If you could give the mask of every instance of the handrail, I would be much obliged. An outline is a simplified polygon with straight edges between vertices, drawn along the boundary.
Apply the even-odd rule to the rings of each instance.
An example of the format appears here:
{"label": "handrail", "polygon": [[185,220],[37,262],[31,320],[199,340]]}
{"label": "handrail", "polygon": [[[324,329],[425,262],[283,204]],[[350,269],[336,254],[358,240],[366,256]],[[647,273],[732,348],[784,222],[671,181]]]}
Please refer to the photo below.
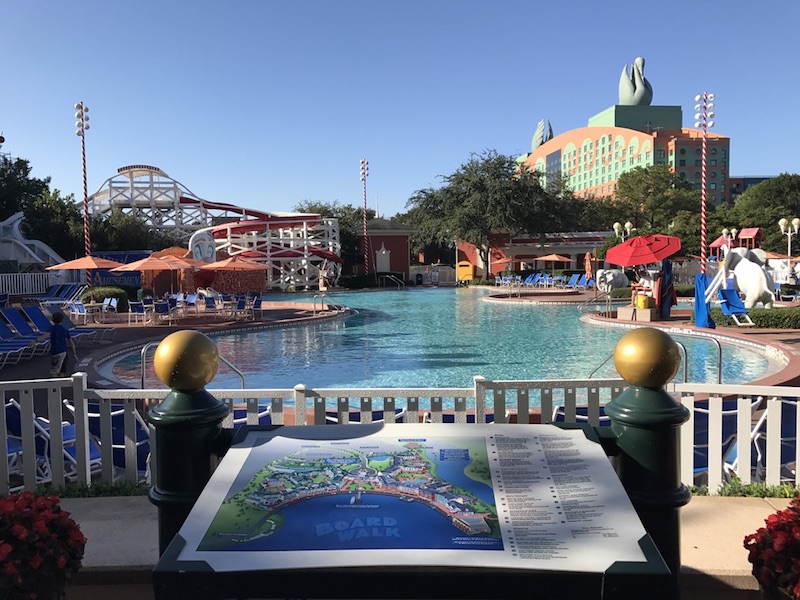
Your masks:
{"label": "handrail", "polygon": [[[686,347],[682,342],[676,341],[676,343],[682,351],[683,373],[683,383],[688,383],[688,353]],[[714,338],[708,338],[718,346],[718,378],[717,383],[722,384],[722,348],[720,342]],[[604,360],[593,369],[588,378],[591,379],[596,372],[605,365],[614,354],[613,350]]]}
{"label": "handrail", "polygon": [[[141,389],[145,389],[146,381],[146,356],[147,352],[151,347],[159,344],[160,342],[147,342],[142,348],[140,353],[141,375]],[[241,389],[245,389],[246,385],[245,374],[234,365],[230,361],[220,354],[218,354],[219,359],[223,361],[231,370],[238,374],[241,380]]]}
{"label": "handrail", "polygon": [[391,274],[383,274],[385,275],[380,275],[380,279],[388,279],[396,283],[398,287],[398,289],[403,289],[401,288],[405,287],[405,283],[401,280],[395,276]]}
{"label": "handrail", "polygon": [[331,308],[337,312],[343,312],[347,308],[343,305],[334,303],[328,295],[323,293],[324,294],[315,294],[313,297],[313,301],[312,310],[314,315],[318,314],[317,313],[317,301],[319,298],[320,304],[320,312],[324,311],[325,304],[326,304],[324,300],[327,299],[327,306]]}

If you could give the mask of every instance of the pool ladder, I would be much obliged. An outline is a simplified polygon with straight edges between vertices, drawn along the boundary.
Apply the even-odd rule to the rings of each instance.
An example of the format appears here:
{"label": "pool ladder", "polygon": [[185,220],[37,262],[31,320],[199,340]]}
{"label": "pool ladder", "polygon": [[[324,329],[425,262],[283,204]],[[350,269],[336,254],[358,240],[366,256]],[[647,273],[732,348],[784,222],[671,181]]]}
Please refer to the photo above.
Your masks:
{"label": "pool ladder", "polygon": [[[157,346],[160,342],[149,342],[143,346],[140,353],[141,375],[141,389],[145,389],[146,383],[146,355],[148,350],[153,346]],[[223,356],[220,353],[219,359],[223,361],[231,370],[238,374],[241,380],[241,389],[246,389],[245,375],[235,366]]]}
{"label": "pool ladder", "polygon": [[[708,338],[708,340],[716,345],[717,349],[717,384],[722,384],[722,347],[720,341],[714,338]],[[688,383],[688,354],[686,348],[682,342],[676,342],[682,352],[683,366],[683,383]],[[588,378],[591,379],[597,371],[605,365],[613,356],[614,352],[612,351],[604,360],[593,369]]]}
{"label": "pool ladder", "polygon": [[317,315],[317,302],[319,299],[320,307],[319,312],[324,312],[326,303],[329,309],[332,309],[336,312],[345,312],[348,307],[333,302],[327,294],[317,294],[313,296],[313,314]]}

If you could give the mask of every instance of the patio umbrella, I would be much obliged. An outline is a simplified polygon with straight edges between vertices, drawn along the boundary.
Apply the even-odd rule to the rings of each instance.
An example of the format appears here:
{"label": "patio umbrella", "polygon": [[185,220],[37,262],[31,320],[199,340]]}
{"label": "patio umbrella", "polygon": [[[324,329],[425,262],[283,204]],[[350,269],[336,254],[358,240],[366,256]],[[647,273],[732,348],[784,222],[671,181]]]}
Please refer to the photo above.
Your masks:
{"label": "patio umbrella", "polygon": [[264,263],[260,263],[239,257],[237,254],[233,256],[225,259],[210,263],[205,263],[199,268],[203,270],[232,271],[266,271],[271,267]]}
{"label": "patio umbrella", "polygon": [[586,279],[587,282],[593,279],[593,274],[592,255],[590,252],[586,252],[584,259],[584,264]]}
{"label": "patio umbrella", "polygon": [[112,271],[117,272],[144,271],[161,271],[165,270],[169,271],[178,270],[185,268],[176,264],[160,258],[149,256],[146,258],[111,269]]}
{"label": "patio umbrella", "polygon": [[536,258],[533,260],[539,261],[562,262],[571,262],[572,259],[568,257],[556,254],[550,254]]}
{"label": "patio umbrella", "polygon": [[122,263],[89,255],[81,258],[54,265],[46,268],[46,270],[54,270],[105,269],[110,269],[124,265]]}
{"label": "patio umbrella", "polygon": [[620,266],[627,267],[658,262],[673,255],[681,249],[680,239],[674,236],[659,234],[654,234],[631,238],[609,249],[606,254],[605,261]]}

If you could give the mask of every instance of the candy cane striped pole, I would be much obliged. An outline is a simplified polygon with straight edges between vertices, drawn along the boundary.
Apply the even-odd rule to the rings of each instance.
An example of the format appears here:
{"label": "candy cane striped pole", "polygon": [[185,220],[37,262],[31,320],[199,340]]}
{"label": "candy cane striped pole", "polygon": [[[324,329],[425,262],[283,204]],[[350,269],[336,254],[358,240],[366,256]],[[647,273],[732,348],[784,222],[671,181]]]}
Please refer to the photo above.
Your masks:
{"label": "candy cane striped pole", "polygon": [[707,185],[706,173],[707,167],[707,130],[715,125],[713,119],[714,116],[713,107],[714,94],[703,92],[702,94],[695,97],[697,103],[694,110],[701,111],[695,114],[695,127],[702,128],[701,182],[701,230],[700,235],[701,239],[700,258],[700,270],[704,275],[706,271],[706,265],[707,247],[706,238],[707,228],[706,219]]}
{"label": "candy cane striped pole", "polygon": [[369,173],[369,165],[367,159],[362,159],[360,162],[360,175],[363,186],[363,242],[363,252],[365,275],[370,272],[370,257],[367,227],[367,196],[366,179]]}
{"label": "candy cane striped pole", "polygon": [[[75,115],[76,119],[76,135],[80,136],[81,142],[82,170],[83,194],[83,216],[84,238],[84,246],[85,256],[90,256],[91,252],[89,208],[87,178],[85,143],[85,132],[90,128],[89,123],[88,108],[83,102],[79,102],[75,104],[76,111]],[[87,280],[87,285],[91,286],[92,282],[91,276],[91,272],[88,268],[86,272]]]}

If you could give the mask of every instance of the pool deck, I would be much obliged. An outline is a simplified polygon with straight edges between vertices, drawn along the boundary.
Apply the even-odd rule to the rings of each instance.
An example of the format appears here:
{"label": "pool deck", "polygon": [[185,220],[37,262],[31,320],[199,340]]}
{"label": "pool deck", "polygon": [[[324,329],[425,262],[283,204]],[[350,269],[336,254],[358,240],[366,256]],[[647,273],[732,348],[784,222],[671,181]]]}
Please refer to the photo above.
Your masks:
{"label": "pool deck", "polygon": [[[118,600],[140,600],[153,598],[150,573],[157,559],[157,511],[146,497],[128,498],[68,499],[63,501],[64,509],[71,511],[89,539],[83,568],[67,595],[68,600],[85,600],[114,597]],[[760,527],[767,516],[788,505],[787,499],[696,497],[681,512],[682,596],[684,600],[698,598],[755,599],[761,596],[742,545],[743,537]],[[176,325],[127,325],[127,315],[117,315],[111,323],[101,324],[117,330],[113,342],[79,345],[79,361],[76,370],[88,372],[90,387],[120,387],[117,383],[106,380],[95,368],[104,357],[133,351],[174,331],[189,328],[209,333],[263,327],[287,326],[333,316],[313,316],[306,306],[290,303],[267,307],[260,323],[199,318]],[[768,385],[800,385],[800,330],[766,330],[751,328],[721,327],[713,331],[718,335],[753,341],[779,349],[789,361],[782,371],[759,382]],[[635,327],[645,325],[705,333],[709,331],[690,326],[688,311],[674,311],[669,320],[649,323],[633,322],[595,315],[588,317],[598,325]],[[2,380],[35,379],[49,377],[49,357],[45,356],[0,369]],[[500,297],[486,296],[488,301],[523,303],[584,303],[593,297],[593,293],[577,293],[567,297],[550,295]],[[120,543],[119,531],[137,531],[137,536],[126,536],[126,543]]]}

